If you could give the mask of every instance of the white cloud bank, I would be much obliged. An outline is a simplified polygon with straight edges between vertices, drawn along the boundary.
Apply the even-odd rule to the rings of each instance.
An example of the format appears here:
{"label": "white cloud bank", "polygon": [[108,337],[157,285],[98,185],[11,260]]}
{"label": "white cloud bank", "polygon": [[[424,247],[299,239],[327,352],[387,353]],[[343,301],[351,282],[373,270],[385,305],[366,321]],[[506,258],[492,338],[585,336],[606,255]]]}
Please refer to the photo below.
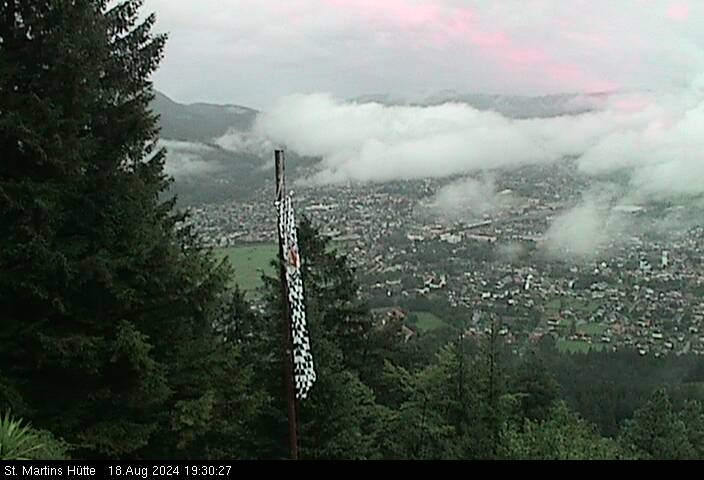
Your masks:
{"label": "white cloud bank", "polygon": [[[261,115],[255,126],[255,135],[304,155],[322,157],[317,170],[303,182],[310,184],[381,181],[470,174],[530,164],[557,162],[569,157],[576,158],[580,172],[597,183],[616,173],[627,183],[605,196],[588,192],[580,204],[556,218],[547,233],[549,251],[562,255],[567,251],[573,258],[588,258],[605,249],[617,237],[626,215],[614,213],[612,206],[704,195],[704,89],[701,81],[674,94],[624,93],[591,99],[592,112],[550,118],[510,119],[490,111],[480,111],[465,104],[451,103],[435,106],[386,106],[375,103],[355,103],[340,101],[327,94],[297,95],[282,98],[272,110]],[[455,210],[474,205],[475,209],[488,211],[502,202],[491,183],[467,180],[447,186],[435,199]]]}
{"label": "white cloud bank", "polygon": [[210,146],[199,143],[170,140],[160,140],[158,146],[167,150],[165,165],[165,173],[178,179],[203,176],[217,170],[218,166],[212,162],[204,161],[203,156],[214,149]]}
{"label": "white cloud bank", "polygon": [[521,165],[554,162],[569,156],[578,157],[580,170],[587,175],[602,175],[623,170],[630,174],[632,194],[646,199],[682,195],[698,195],[704,193],[704,91],[696,84],[680,95],[620,94],[609,97],[592,112],[574,116],[521,120],[509,119],[490,111],[479,111],[465,104],[451,103],[435,106],[386,106],[374,103],[361,104],[339,101],[326,94],[296,95],[282,98],[272,110],[261,115],[255,127],[257,134],[304,155],[322,157],[318,171],[307,180],[313,184],[353,181],[380,181],[447,176]]}

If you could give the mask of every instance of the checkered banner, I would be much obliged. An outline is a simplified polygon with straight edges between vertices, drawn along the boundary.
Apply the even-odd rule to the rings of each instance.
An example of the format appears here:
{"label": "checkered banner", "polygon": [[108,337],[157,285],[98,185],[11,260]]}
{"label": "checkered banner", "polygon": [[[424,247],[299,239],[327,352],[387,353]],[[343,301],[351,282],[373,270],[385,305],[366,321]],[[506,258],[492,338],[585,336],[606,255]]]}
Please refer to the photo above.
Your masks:
{"label": "checkered banner", "polygon": [[306,322],[302,277],[301,272],[301,260],[298,249],[296,227],[293,210],[291,196],[287,195],[282,202],[277,202],[279,218],[279,231],[283,247],[289,307],[292,325],[291,326],[293,345],[294,372],[296,395],[297,399],[305,399],[316,377]]}

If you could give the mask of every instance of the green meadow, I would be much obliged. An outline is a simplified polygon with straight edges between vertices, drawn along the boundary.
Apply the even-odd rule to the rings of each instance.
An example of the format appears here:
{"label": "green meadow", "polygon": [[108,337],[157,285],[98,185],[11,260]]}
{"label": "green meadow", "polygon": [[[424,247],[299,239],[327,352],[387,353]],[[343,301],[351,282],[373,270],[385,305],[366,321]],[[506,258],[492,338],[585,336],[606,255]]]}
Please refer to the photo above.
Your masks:
{"label": "green meadow", "polygon": [[261,278],[262,272],[271,275],[275,273],[270,261],[276,259],[278,252],[278,246],[273,243],[253,243],[251,244],[243,244],[230,247],[220,248],[214,250],[215,255],[219,258],[226,258],[230,263],[234,271],[231,281],[232,285],[237,284],[246,292],[255,292],[263,286]]}

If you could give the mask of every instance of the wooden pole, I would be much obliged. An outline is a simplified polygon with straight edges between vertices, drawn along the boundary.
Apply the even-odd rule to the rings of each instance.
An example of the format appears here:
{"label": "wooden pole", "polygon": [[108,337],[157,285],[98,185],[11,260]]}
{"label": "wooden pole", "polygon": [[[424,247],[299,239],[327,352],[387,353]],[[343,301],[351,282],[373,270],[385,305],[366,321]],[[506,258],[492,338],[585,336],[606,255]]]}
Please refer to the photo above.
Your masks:
{"label": "wooden pole", "polygon": [[[295,394],[293,357],[293,348],[288,290],[286,278],[286,270],[284,246],[282,240],[282,232],[280,223],[277,218],[277,228],[279,235],[279,254],[282,312],[282,330],[284,365],[284,374],[288,411],[289,436],[290,458],[295,461],[299,458],[298,443],[297,408]],[[276,201],[285,202],[284,154],[283,150],[275,150],[276,192]]]}

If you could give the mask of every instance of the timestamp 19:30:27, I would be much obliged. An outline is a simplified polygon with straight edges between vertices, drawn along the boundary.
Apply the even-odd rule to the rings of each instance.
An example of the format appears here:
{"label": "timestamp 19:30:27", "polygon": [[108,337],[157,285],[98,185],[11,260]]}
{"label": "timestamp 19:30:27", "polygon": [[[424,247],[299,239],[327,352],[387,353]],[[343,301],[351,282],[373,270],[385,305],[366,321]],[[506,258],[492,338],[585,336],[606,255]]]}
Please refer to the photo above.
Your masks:
{"label": "timestamp 19:30:27", "polygon": [[170,465],[160,464],[158,465],[112,465],[108,466],[108,473],[110,477],[137,477],[145,479],[151,477],[221,477],[226,478],[230,476],[232,465],[200,465],[196,464],[182,465]]}

